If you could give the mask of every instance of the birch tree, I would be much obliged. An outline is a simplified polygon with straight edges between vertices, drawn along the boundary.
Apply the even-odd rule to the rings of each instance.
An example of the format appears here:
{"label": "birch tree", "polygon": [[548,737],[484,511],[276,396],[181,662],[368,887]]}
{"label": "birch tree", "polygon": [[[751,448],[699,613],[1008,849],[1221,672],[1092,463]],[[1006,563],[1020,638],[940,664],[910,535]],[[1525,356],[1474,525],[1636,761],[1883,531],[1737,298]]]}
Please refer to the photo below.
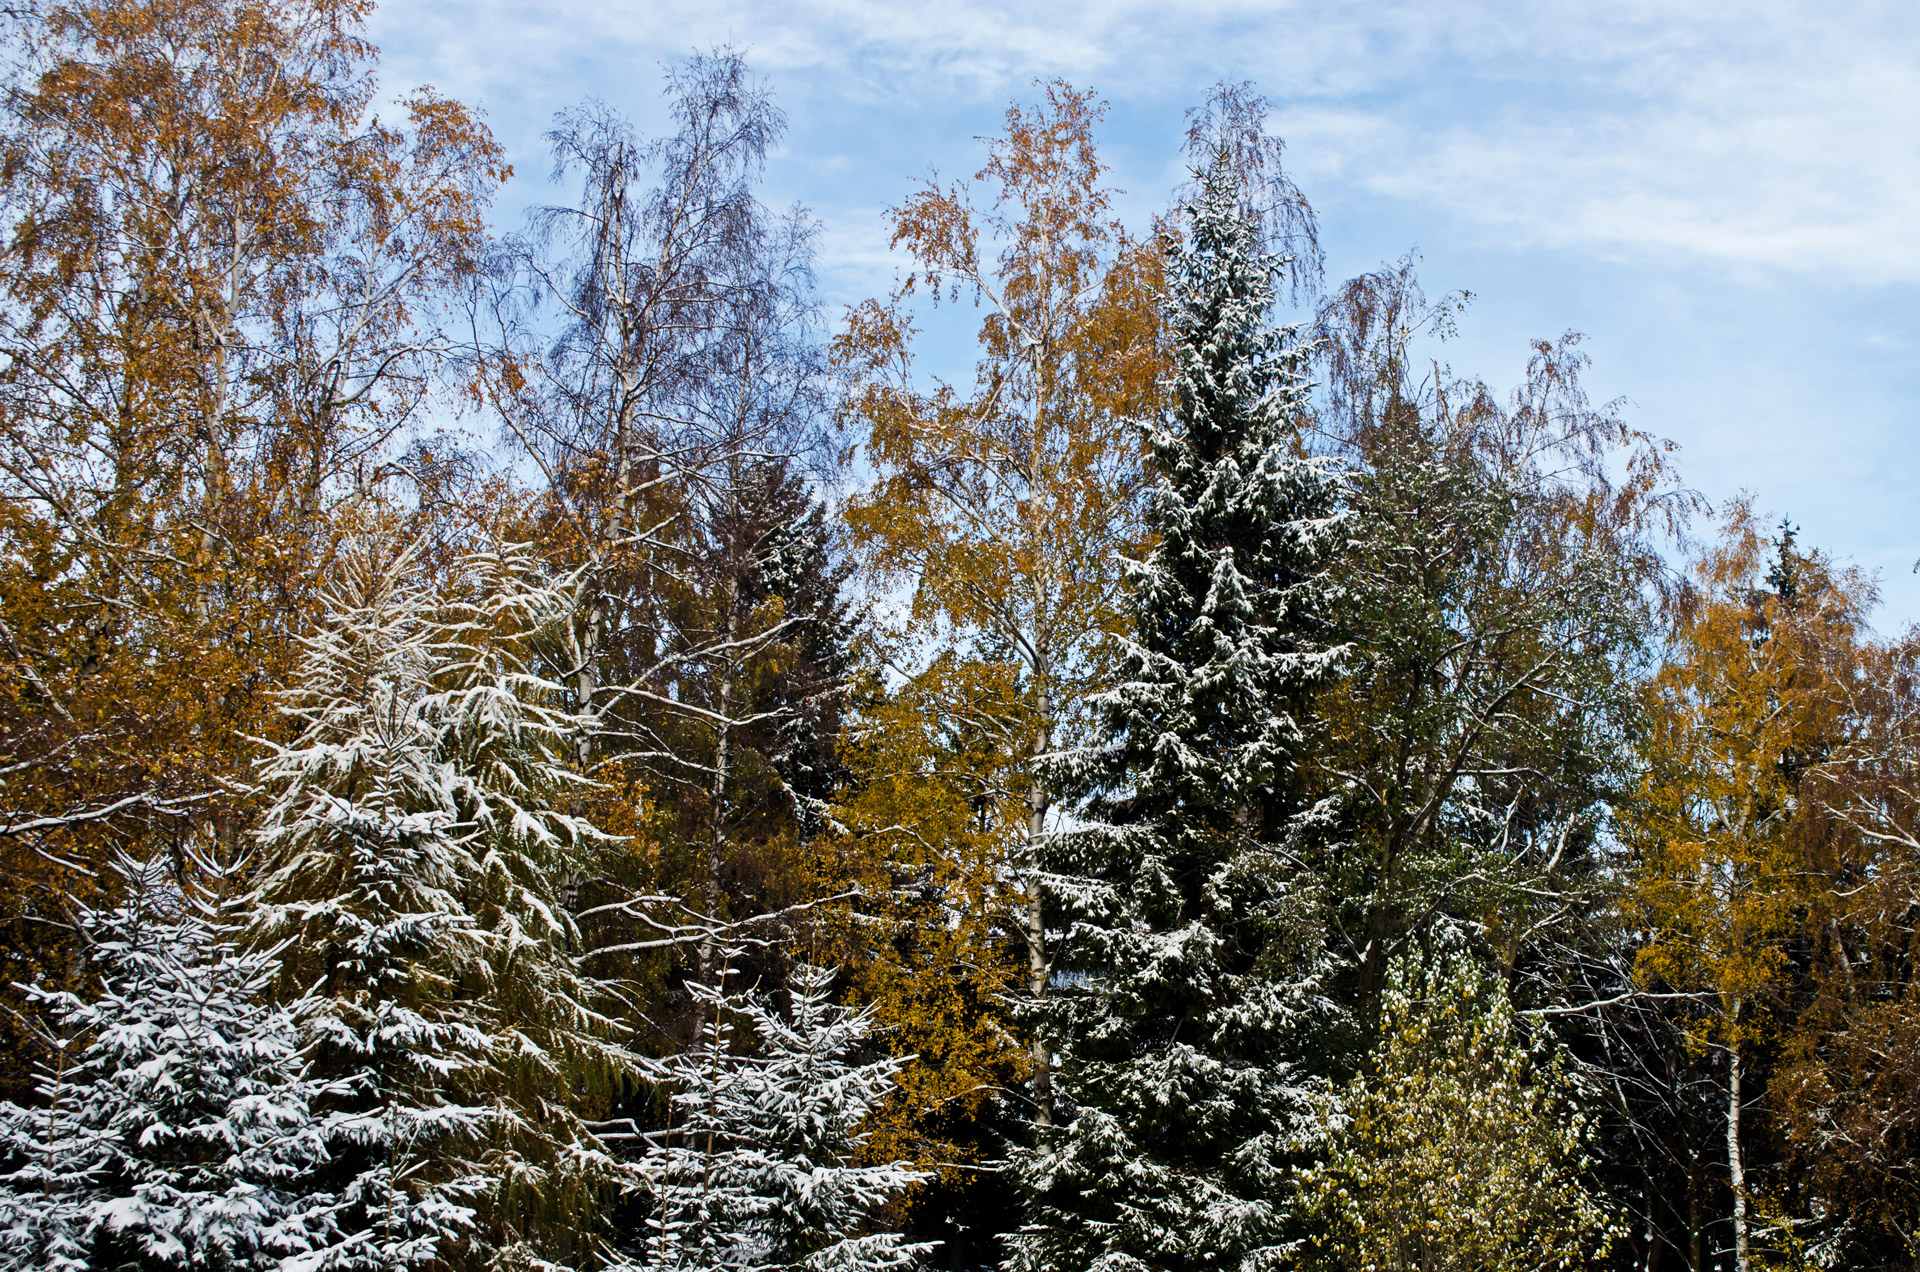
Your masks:
{"label": "birch tree", "polygon": [[1422,339],[1445,337],[1457,312],[1452,299],[1428,305],[1406,263],[1344,283],[1322,309],[1320,428],[1329,449],[1350,461],[1354,541],[1335,576],[1346,606],[1342,632],[1354,645],[1350,671],[1316,703],[1328,732],[1314,755],[1317,827],[1302,845],[1325,887],[1331,953],[1350,969],[1341,992],[1367,1022],[1388,962],[1442,915],[1489,925],[1509,961],[1555,947],[1584,906],[1600,904],[1598,838],[1610,789],[1629,769],[1634,677],[1646,661],[1646,633],[1667,572],[1657,548],[1691,503],[1674,481],[1664,444],[1628,426],[1612,404],[1590,403],[1580,384],[1585,362],[1576,337],[1536,344],[1524,381],[1503,404],[1487,386],[1420,358]]}
{"label": "birch tree", "polygon": [[712,974],[722,930],[743,898],[723,896],[736,845],[764,804],[792,826],[817,816],[824,789],[794,776],[818,760],[819,728],[830,725],[843,676],[846,617],[824,522],[808,486],[824,412],[811,277],[814,223],[803,208],[776,214],[755,193],[768,152],[785,130],[784,116],[738,54],[725,50],[673,67],[666,88],[674,132],[649,141],[604,105],[561,114],[551,135],[556,178],[580,181],[578,202],[537,212],[528,233],[512,243],[501,317],[510,339],[487,382],[507,435],[543,474],[537,533],[557,558],[578,565],[581,591],[572,640],[556,670],[596,729],[579,741],[582,770],[627,775],[634,794],[671,818],[688,877],[651,880],[671,898],[622,907],[621,881],[608,875],[593,897],[603,925],[618,919],[662,949],[684,943],[703,977]]}
{"label": "birch tree", "polygon": [[1331,1223],[1315,1240],[1337,1265],[1372,1272],[1439,1272],[1446,1269],[1535,1272],[1586,1267],[1605,1255],[1617,1227],[1581,1178],[1591,1126],[1574,1098],[1562,1057],[1529,1055],[1503,982],[1479,969],[1457,938],[1445,942],[1430,958],[1404,954],[1392,964],[1384,990],[1379,1039],[1362,1074],[1353,1080],[1333,1120],[1330,1158],[1314,1172],[1314,1187]]}
{"label": "birch tree", "polygon": [[506,168],[487,130],[461,105],[426,91],[380,106],[363,4],[87,1],[22,8],[9,21],[11,62],[4,116],[6,231],[0,298],[5,424],[0,430],[0,531],[8,564],[0,581],[0,734],[11,760],[0,780],[0,889],[8,913],[50,920],[118,846],[143,854],[215,833],[227,858],[244,846],[250,741],[277,726],[271,692],[296,656],[291,636],[312,613],[335,518],[390,475],[403,430],[442,381],[449,301],[482,263],[485,207]]}
{"label": "birch tree", "polygon": [[[1044,997],[1052,974],[1042,850],[1060,794],[1045,772],[1046,761],[1084,722],[1078,704],[1098,678],[1095,649],[1118,624],[1120,585],[1114,553],[1138,534],[1138,462],[1125,417],[1154,395],[1161,348],[1148,297],[1159,266],[1153,248],[1128,238],[1114,220],[1092,134],[1104,109],[1091,95],[1056,81],[1032,109],[1011,108],[974,185],[928,183],[893,212],[894,242],[914,265],[893,296],[857,305],[833,347],[854,386],[848,405],[875,481],[846,508],[857,550],[878,586],[902,586],[911,599],[895,657],[908,667],[948,646],[979,662],[1017,708],[999,719],[992,745],[1019,766],[1014,786],[990,797],[1018,802],[1020,819],[996,819],[1007,831],[1003,865],[1022,880],[1017,925],[1029,998]],[[913,298],[950,303],[965,294],[984,307],[972,386],[915,379]],[[1052,1118],[1050,1045],[1036,1034],[1030,1045],[1034,1117],[1044,1124]]]}
{"label": "birch tree", "polygon": [[1733,507],[1722,540],[1695,563],[1701,596],[1678,623],[1672,656],[1650,683],[1652,723],[1646,776],[1635,794],[1628,823],[1637,860],[1632,900],[1650,935],[1639,955],[1639,970],[1657,983],[1700,996],[1691,1041],[1721,1055],[1724,1156],[1735,1266],[1745,1272],[1755,1261],[1754,1206],[1765,1190],[1749,1170],[1747,1141],[1760,1087],[1750,1075],[1770,1018],[1787,1000],[1793,938],[1816,885],[1803,857],[1801,781],[1837,739],[1847,699],[1830,654],[1850,647],[1860,618],[1859,600],[1816,559],[1799,555],[1789,533],[1770,548],[1747,508]]}

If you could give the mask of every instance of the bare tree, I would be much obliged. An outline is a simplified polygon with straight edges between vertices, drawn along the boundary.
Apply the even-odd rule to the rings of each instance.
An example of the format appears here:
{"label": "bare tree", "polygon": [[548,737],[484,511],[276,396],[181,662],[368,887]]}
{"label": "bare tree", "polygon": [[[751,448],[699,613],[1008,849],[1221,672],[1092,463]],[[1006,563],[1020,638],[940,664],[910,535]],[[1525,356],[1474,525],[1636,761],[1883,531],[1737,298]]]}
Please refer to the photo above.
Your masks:
{"label": "bare tree", "polygon": [[[492,311],[509,339],[487,380],[509,436],[543,475],[545,534],[582,567],[582,592],[564,676],[596,728],[577,758],[589,772],[636,764],[698,824],[701,850],[688,910],[666,925],[680,942],[696,931],[701,977],[710,975],[723,913],[721,877],[744,764],[766,769],[791,813],[803,797],[778,770],[799,718],[818,715],[840,678],[820,646],[844,620],[825,539],[804,482],[820,451],[825,408],[811,265],[816,224],[802,207],[774,213],[756,195],[767,153],[784,131],[784,117],[735,52],[723,51],[672,67],[666,79],[674,132],[649,141],[604,103],[562,114],[551,134],[557,180],[578,180],[578,202],[537,211],[526,234],[510,241]],[[812,661],[782,692],[766,693],[767,667],[789,672]]]}

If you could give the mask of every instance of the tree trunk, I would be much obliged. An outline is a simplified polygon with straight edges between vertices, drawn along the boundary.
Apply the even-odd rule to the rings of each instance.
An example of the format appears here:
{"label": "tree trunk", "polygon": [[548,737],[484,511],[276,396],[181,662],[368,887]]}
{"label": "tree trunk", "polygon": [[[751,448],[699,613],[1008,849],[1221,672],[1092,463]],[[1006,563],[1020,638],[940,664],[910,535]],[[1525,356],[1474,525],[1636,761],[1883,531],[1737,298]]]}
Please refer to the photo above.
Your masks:
{"label": "tree trunk", "polygon": [[[1043,891],[1040,881],[1041,850],[1050,800],[1039,766],[1040,760],[1051,748],[1051,723],[1043,685],[1039,727],[1036,734],[1028,795],[1029,814],[1024,929],[1028,958],[1028,990],[1036,1001],[1046,996],[1051,970],[1045,946]],[[1036,1124],[1052,1126],[1051,1053],[1041,1028],[1035,1028],[1030,1044]]]}
{"label": "tree trunk", "polygon": [[[576,690],[582,714],[592,717],[598,686],[598,660],[604,647],[609,616],[603,575],[610,570],[623,542],[634,497],[634,453],[638,442],[633,422],[633,412],[639,389],[639,379],[627,364],[633,340],[623,329],[621,384],[621,396],[615,419],[616,470],[614,480],[615,496],[602,541],[591,549],[592,563],[583,581],[593,592],[589,605],[579,667],[576,672]],[[592,764],[593,730],[586,730],[577,741],[577,758],[584,773]]]}
{"label": "tree trunk", "polygon": [[1704,1246],[1705,1228],[1703,1210],[1702,1181],[1697,1168],[1689,1177],[1688,1200],[1690,1272],[1705,1272],[1705,1250]]}
{"label": "tree trunk", "polygon": [[730,775],[732,678],[736,668],[731,651],[739,635],[739,587],[730,580],[726,589],[726,640],[729,652],[722,664],[717,704],[719,720],[717,727],[714,766],[710,790],[710,824],[704,873],[704,913],[708,928],[700,948],[698,975],[702,983],[711,984],[710,976],[717,956],[717,940],[720,870],[724,847],[727,784]]}
{"label": "tree trunk", "polygon": [[[593,599],[589,602],[583,636],[575,653],[578,663],[575,673],[575,693],[580,716],[590,722],[594,717],[598,686],[598,660],[601,652],[606,614],[604,591],[599,582],[599,571],[594,570],[585,577],[582,584],[593,589]],[[583,775],[591,771],[594,729],[582,728],[575,742],[576,760]]]}
{"label": "tree trunk", "polygon": [[[1744,1180],[1744,1167],[1740,1139],[1740,1125],[1742,1098],[1742,1077],[1741,1058],[1737,1040],[1729,1040],[1727,1140],[1729,1179],[1733,1197],[1733,1219],[1735,1262],[1735,1272],[1749,1272],[1750,1261],[1747,1202]],[[1733,1020],[1736,1025],[1741,1004],[1737,998],[1733,1005]]]}

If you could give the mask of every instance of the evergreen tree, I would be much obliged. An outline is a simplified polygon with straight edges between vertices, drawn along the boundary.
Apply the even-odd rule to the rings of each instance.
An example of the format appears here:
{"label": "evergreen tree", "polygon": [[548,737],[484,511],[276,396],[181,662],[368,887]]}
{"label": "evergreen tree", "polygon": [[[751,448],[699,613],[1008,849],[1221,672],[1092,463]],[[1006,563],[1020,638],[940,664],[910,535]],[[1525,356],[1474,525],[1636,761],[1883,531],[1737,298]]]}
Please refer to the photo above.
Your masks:
{"label": "evergreen tree", "polygon": [[228,873],[208,866],[209,879],[183,892],[162,860],[115,862],[126,900],[113,910],[80,914],[99,988],[93,996],[29,989],[59,1028],[58,1064],[41,1074],[38,1108],[0,1103],[0,1269],[154,1268],[265,1269],[314,1248],[330,1228],[330,1199],[314,1192],[311,1171],[327,1158],[321,1126],[313,1114],[318,1085],[305,1075],[295,1010],[267,1001],[279,951],[240,948],[234,926],[215,899]]}
{"label": "evergreen tree", "polygon": [[396,1269],[424,1265],[444,1256],[474,1228],[473,1204],[487,1184],[476,1159],[492,1115],[485,1103],[463,1101],[460,1088],[479,1088],[493,1041],[458,988],[483,978],[484,942],[461,898],[462,886],[479,874],[470,832],[460,827],[451,766],[441,762],[431,703],[433,671],[445,652],[435,644],[433,608],[411,578],[418,558],[375,539],[352,545],[327,596],[327,622],[307,643],[297,681],[286,691],[285,708],[302,727],[293,744],[275,749],[264,766],[264,784],[274,797],[257,835],[266,861],[256,888],[256,919],[263,932],[287,942],[291,981],[316,985],[317,1002],[308,1023],[319,1071],[340,1093],[329,1102],[327,1130],[334,1149],[341,1237],[311,1268]]}
{"label": "evergreen tree", "polygon": [[[696,982],[688,985],[702,1013],[701,1035],[693,1049],[654,1065],[654,1076],[672,1087],[670,1126],[652,1139],[642,1168],[652,1199],[647,1246],[631,1264],[655,1272],[718,1272],[723,1269],[808,1269],[814,1272],[880,1272],[906,1268],[927,1248],[906,1243],[896,1232],[863,1232],[878,1209],[926,1176],[899,1162],[855,1164],[866,1136],[859,1126],[892,1090],[903,1059],[857,1064],[850,1056],[870,1030],[873,1008],[854,1013],[830,1003],[831,970],[801,964],[788,979],[790,1008],[785,1017],[752,993],[730,993]],[[735,1019],[744,1020],[754,1045],[744,1052],[734,1048]]]}
{"label": "evergreen tree", "polygon": [[1175,352],[1171,417],[1147,433],[1156,475],[1148,512],[1155,547],[1132,571],[1135,635],[1124,646],[1123,683],[1101,702],[1113,740],[1100,752],[1071,763],[1096,792],[1085,811],[1093,826],[1055,839],[1053,894],[1066,898],[1076,917],[1060,966],[1072,982],[1050,1024],[1062,1057],[1059,1084],[1077,1108],[1066,1132],[1048,1135],[1018,1166],[1032,1205],[1028,1226],[1013,1240],[1010,1266],[1023,1272],[1080,1268],[1262,1267],[1283,1249],[1286,1163],[1313,1121],[1288,1049],[1302,1022],[1319,1011],[1312,973],[1316,941],[1291,939],[1286,842],[1303,801],[1296,772],[1307,694],[1336,674],[1343,650],[1328,643],[1326,565],[1340,530],[1336,478],[1325,462],[1302,455],[1298,426],[1309,385],[1298,329],[1269,326],[1274,276],[1285,262],[1262,252],[1234,170],[1223,155],[1203,177],[1186,244],[1169,242],[1167,314]]}
{"label": "evergreen tree", "polygon": [[590,827],[555,809],[572,722],[556,705],[561,689],[529,672],[535,647],[567,608],[565,584],[541,583],[517,554],[478,555],[430,586],[415,554],[369,539],[350,553],[287,706],[304,730],[265,764],[273,800],[259,835],[269,861],[256,890],[261,929],[290,939],[289,970],[296,982],[319,984],[311,1025],[320,1069],[338,1092],[327,1123],[338,1163],[342,1237],[311,1266],[401,1268],[501,1252],[528,1260],[571,1251],[593,1228],[591,1196],[616,1166],[579,1116],[627,1066],[599,1004],[604,991],[577,968],[578,934],[555,894]]}
{"label": "evergreen tree", "polygon": [[574,580],[547,578],[536,560],[517,545],[467,556],[456,585],[472,597],[448,607],[437,692],[427,702],[458,825],[466,831],[471,865],[457,892],[483,950],[474,1020],[491,1037],[483,1095],[494,1105],[494,1120],[482,1167],[491,1182],[480,1214],[484,1247],[527,1259],[575,1258],[594,1241],[596,1207],[624,1169],[584,1120],[600,1114],[632,1073],[633,1060],[620,1041],[624,1032],[606,1012],[613,998],[607,986],[581,969],[582,937],[559,891],[579,874],[586,850],[607,838],[586,820],[563,809],[587,784],[568,764],[582,722],[568,708],[565,687],[535,670],[558,662],[552,644],[571,615]]}

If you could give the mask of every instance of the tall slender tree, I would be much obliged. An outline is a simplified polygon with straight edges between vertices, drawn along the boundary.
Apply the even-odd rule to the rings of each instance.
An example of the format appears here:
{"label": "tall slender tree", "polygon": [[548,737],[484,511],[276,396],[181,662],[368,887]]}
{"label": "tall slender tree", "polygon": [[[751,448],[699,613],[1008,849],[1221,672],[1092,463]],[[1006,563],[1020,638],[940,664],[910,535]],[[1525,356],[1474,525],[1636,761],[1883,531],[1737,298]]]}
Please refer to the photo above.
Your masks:
{"label": "tall slender tree", "polygon": [[[915,268],[891,299],[857,305],[835,344],[836,357],[854,382],[847,413],[865,431],[863,451],[876,480],[846,508],[857,550],[876,585],[910,587],[912,608],[889,653],[910,674],[923,672],[951,650],[1000,683],[993,696],[1015,706],[991,718],[994,748],[1011,764],[1012,783],[991,793],[1009,815],[991,817],[1004,869],[1017,873],[1021,896],[1012,919],[1025,967],[1025,996],[1044,998],[1052,980],[1048,896],[1039,852],[1057,817],[1060,791],[1046,770],[1046,757],[1084,725],[1082,698],[1099,679],[1099,646],[1119,624],[1120,583],[1114,551],[1138,535],[1138,454],[1124,420],[1154,395],[1161,348],[1149,294],[1159,264],[1153,247],[1128,238],[1114,220],[1093,133],[1104,109],[1091,94],[1056,81],[1035,109],[1011,108],[977,179],[994,194],[982,207],[967,184],[929,184],[894,211],[894,243],[910,252]],[[964,291],[985,303],[973,388],[914,380],[915,329],[907,305],[917,293],[948,301]],[[1030,1038],[1033,1110],[1042,1122],[1052,1118],[1048,1043]],[[909,827],[897,859],[908,876],[919,853]]]}
{"label": "tall slender tree", "polygon": [[604,105],[562,114],[550,135],[557,177],[580,181],[577,201],[537,212],[528,233],[510,241],[501,315],[509,342],[488,383],[508,437],[543,473],[534,531],[550,555],[577,566],[581,595],[571,643],[553,670],[599,727],[578,739],[581,767],[625,784],[630,802],[648,804],[663,859],[648,863],[604,861],[584,899],[608,947],[681,949],[703,977],[713,972],[726,925],[763,909],[767,869],[749,859],[776,855],[816,821],[823,788],[820,725],[831,727],[843,674],[846,615],[824,525],[810,489],[826,414],[812,275],[814,220],[802,207],[776,213],[758,198],[767,153],[786,129],[783,113],[737,52],[723,50],[673,66],[665,88],[674,130],[649,140]]}
{"label": "tall slender tree", "polygon": [[1152,551],[1131,568],[1133,633],[1124,639],[1120,685],[1098,699],[1112,742],[1072,764],[1097,790],[1084,811],[1097,825],[1053,838],[1046,855],[1054,888],[1076,918],[1055,963],[1074,987],[1058,991],[1051,1035],[1061,1040],[1061,1087],[1073,1120],[1018,1163],[1033,1205],[1010,1259],[1015,1269],[1263,1267],[1283,1248],[1288,1164],[1313,1124],[1308,1075],[1290,1067],[1316,1004],[1317,939],[1289,939],[1292,823],[1306,805],[1300,762],[1312,694],[1336,675],[1344,650],[1332,639],[1330,562],[1344,533],[1330,462],[1302,454],[1310,353],[1297,327],[1270,326],[1274,280],[1285,261],[1258,251],[1258,225],[1245,211],[1242,177],[1222,151],[1187,210],[1186,241],[1167,240],[1167,315],[1175,361],[1168,415],[1150,425]]}
{"label": "tall slender tree", "polygon": [[1693,1043],[1718,1051],[1723,1164],[1735,1269],[1746,1272],[1756,1259],[1755,1210],[1772,1189],[1751,1160],[1774,1029],[1802,960],[1801,922],[1821,906],[1817,871],[1806,850],[1804,782],[1846,732],[1855,630],[1862,623],[1859,585],[1796,550],[1790,532],[1770,548],[1747,507],[1729,510],[1724,538],[1695,564],[1701,594],[1676,625],[1674,650],[1647,689],[1653,723],[1646,744],[1647,767],[1624,819],[1636,856],[1630,904],[1648,932],[1637,963],[1642,975],[1663,988],[1695,996],[1686,1024]]}

